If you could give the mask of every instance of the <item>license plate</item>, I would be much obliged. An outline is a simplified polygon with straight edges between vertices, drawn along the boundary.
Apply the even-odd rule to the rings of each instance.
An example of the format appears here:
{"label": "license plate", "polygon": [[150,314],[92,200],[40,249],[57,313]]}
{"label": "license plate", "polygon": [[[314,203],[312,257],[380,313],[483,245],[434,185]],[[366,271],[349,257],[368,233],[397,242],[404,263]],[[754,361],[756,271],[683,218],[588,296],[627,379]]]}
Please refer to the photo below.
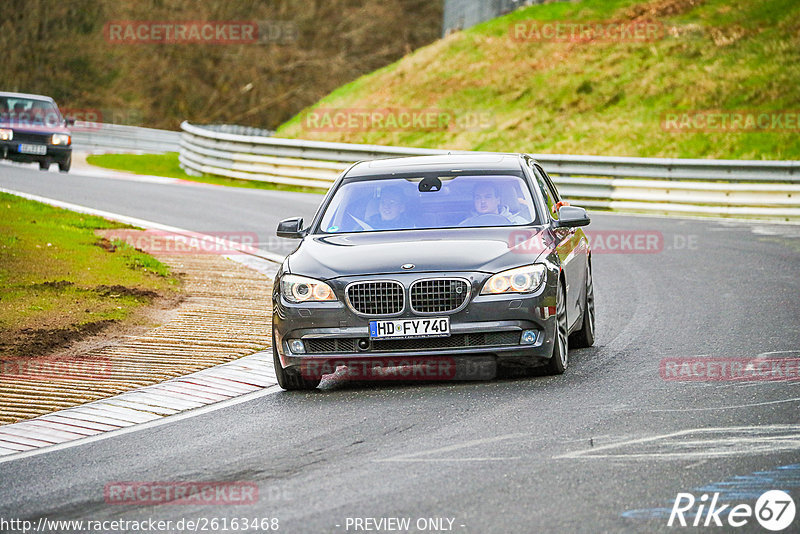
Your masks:
{"label": "license plate", "polygon": [[443,318],[422,318],[406,319],[384,320],[374,320],[370,321],[370,338],[375,339],[406,338],[425,337],[445,337],[450,336],[450,324],[448,316]]}
{"label": "license plate", "polygon": [[21,153],[39,155],[44,155],[47,153],[47,149],[46,145],[19,144],[18,147],[18,152]]}

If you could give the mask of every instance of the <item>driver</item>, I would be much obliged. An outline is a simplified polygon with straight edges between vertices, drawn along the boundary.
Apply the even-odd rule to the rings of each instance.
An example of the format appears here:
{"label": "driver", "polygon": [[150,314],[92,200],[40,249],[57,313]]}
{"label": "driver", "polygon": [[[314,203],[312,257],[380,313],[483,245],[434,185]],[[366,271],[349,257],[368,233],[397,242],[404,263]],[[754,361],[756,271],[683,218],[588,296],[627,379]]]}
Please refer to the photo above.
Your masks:
{"label": "driver", "polygon": [[378,230],[397,229],[405,229],[413,227],[411,221],[406,212],[406,200],[402,191],[398,187],[392,186],[384,188],[381,192],[378,213],[370,217],[367,222],[371,227]]}
{"label": "driver", "polygon": [[501,199],[498,186],[488,183],[483,183],[476,186],[473,192],[474,207],[478,217],[485,215],[497,215],[505,217],[511,224],[524,224],[528,222],[523,217],[518,214],[511,212],[507,206],[501,204]]}

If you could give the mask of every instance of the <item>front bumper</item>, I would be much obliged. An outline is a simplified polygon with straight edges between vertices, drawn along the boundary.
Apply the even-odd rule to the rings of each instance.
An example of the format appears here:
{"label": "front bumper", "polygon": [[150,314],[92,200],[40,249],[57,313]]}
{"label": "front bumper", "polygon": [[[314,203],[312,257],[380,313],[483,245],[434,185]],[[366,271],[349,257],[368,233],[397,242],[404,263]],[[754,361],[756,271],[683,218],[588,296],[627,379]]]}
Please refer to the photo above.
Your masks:
{"label": "front bumper", "polygon": [[[334,302],[293,304],[281,297],[277,288],[274,294],[273,329],[277,351],[283,368],[296,368],[311,375],[315,369],[327,374],[341,365],[381,362],[423,361],[426,357],[435,362],[464,359],[481,360],[491,359],[495,362],[530,366],[544,363],[552,356],[555,325],[554,317],[557,273],[548,272],[546,282],[537,292],[526,295],[478,295],[487,275],[483,273],[416,273],[328,280],[340,300]],[[370,340],[369,319],[382,319],[358,314],[344,301],[344,289],[350,283],[363,280],[390,279],[398,281],[407,289],[413,281],[425,276],[458,277],[471,281],[471,295],[467,306],[454,313],[434,314],[450,317],[450,338],[415,338],[403,340]],[[522,331],[536,330],[535,343],[522,343]],[[303,340],[305,353],[292,352],[289,342],[293,340]],[[408,310],[391,319],[422,317]]]}
{"label": "front bumper", "polygon": [[[0,141],[0,156],[1,158],[19,162],[38,162],[42,161],[57,162],[64,162],[71,158],[72,149],[72,145],[58,145],[35,143],[24,141],[23,142],[13,140],[9,141]],[[19,152],[19,144],[35,144],[45,146],[46,150],[45,154],[31,154]]]}

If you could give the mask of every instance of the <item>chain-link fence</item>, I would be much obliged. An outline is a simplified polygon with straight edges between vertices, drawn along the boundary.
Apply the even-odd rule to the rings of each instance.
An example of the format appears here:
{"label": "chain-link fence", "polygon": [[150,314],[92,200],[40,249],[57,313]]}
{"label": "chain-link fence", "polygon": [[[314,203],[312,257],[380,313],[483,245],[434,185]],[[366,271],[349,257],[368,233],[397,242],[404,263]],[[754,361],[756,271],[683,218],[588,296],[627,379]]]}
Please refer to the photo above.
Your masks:
{"label": "chain-link fence", "polygon": [[492,19],[515,10],[520,7],[535,4],[541,4],[551,0],[445,0],[444,5],[443,37],[453,32],[465,29],[484,21]]}

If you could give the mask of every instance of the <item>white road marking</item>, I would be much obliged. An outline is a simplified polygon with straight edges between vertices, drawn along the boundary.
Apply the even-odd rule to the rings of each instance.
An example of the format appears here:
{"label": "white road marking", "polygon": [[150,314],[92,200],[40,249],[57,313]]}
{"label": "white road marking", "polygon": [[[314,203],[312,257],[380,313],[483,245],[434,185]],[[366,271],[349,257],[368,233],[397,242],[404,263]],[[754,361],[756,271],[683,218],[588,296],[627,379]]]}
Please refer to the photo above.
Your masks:
{"label": "white road marking", "polygon": [[483,461],[499,461],[518,460],[522,458],[521,456],[514,456],[512,457],[486,457],[464,458],[395,458],[379,460],[373,460],[377,462],[460,462]]}
{"label": "white road marking", "polygon": [[716,407],[694,408],[659,409],[649,409],[648,412],[676,412],[699,411],[711,411],[746,408],[791,402],[800,402],[800,398],[793,398],[789,399],[780,400],[746,404]]}
{"label": "white road marking", "polygon": [[[775,425],[689,429],[671,433],[629,440],[603,446],[571,452],[554,457],[554,459],[636,459],[677,460],[707,459],[747,455],[786,452],[800,449],[800,425]],[[657,444],[656,450],[641,452],[626,452],[626,448],[635,449],[636,445]],[[675,439],[694,434],[700,435],[695,439]]]}
{"label": "white road marking", "polygon": [[[716,384],[716,389],[717,388],[724,388],[735,387],[739,388],[758,387],[764,387],[777,384],[793,386],[800,385],[800,381],[793,378],[789,379],[762,380],[754,381],[745,381],[726,384]],[[714,386],[715,384],[707,384],[710,386]]]}
{"label": "white road marking", "polygon": [[704,464],[708,462],[708,460],[704,459],[693,463],[684,467],[684,469],[691,469],[695,467],[697,467]]}
{"label": "white road marking", "polygon": [[384,459],[373,460],[376,462],[412,462],[419,461],[423,462],[440,461],[497,461],[514,459],[518,459],[521,457],[489,457],[467,458],[418,458],[421,456],[427,456],[440,453],[449,452],[479,445],[483,445],[511,439],[523,438],[528,438],[533,434],[529,433],[514,433],[494,437],[468,441],[439,448],[413,453],[404,454]]}

